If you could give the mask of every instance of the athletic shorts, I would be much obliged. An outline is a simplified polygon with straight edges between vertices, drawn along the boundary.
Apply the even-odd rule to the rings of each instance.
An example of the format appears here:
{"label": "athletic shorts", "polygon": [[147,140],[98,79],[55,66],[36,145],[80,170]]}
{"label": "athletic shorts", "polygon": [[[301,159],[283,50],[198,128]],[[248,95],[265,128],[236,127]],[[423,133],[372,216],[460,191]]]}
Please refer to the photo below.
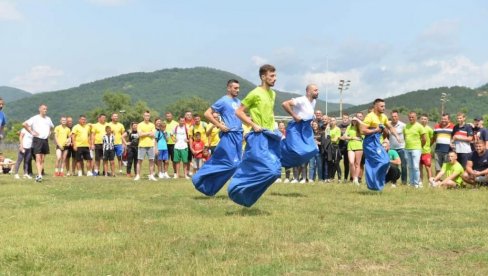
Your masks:
{"label": "athletic shorts", "polygon": [[173,160],[174,158],[174,144],[167,144],[168,150],[168,154],[169,160]]}
{"label": "athletic shorts", "polygon": [[113,161],[115,157],[115,150],[105,150],[103,153],[103,161]]}
{"label": "athletic shorts", "polygon": [[430,153],[424,153],[426,154],[421,154],[420,164],[429,167],[431,166],[431,159],[432,157]]}
{"label": "athletic shorts", "polygon": [[485,176],[479,176],[475,177],[475,181],[480,184],[485,185],[487,185],[488,183],[488,178],[485,174]]}
{"label": "athletic shorts", "polygon": [[154,147],[138,147],[138,160],[144,160],[146,156],[147,156],[149,160],[154,160],[155,156]]}
{"label": "athletic shorts", "polygon": [[168,150],[159,150],[158,153],[157,160],[160,161],[164,161],[168,160]]}
{"label": "athletic shorts", "polygon": [[76,153],[75,152],[75,157],[77,161],[89,160],[93,160],[92,159],[89,148],[87,147],[78,147]]}
{"label": "athletic shorts", "polygon": [[67,156],[67,160],[68,159],[72,157],[72,158],[76,158],[76,152],[74,151],[72,146],[68,146],[64,149],[68,150]]}
{"label": "athletic shorts", "polygon": [[95,144],[95,151],[94,149],[95,155],[95,159],[96,161],[100,161],[103,157],[103,144]]}
{"label": "athletic shorts", "polygon": [[2,167],[2,170],[3,174],[10,174],[8,173],[12,170],[11,169],[10,167]]}
{"label": "athletic shorts", "polygon": [[188,158],[189,154],[188,153],[188,149],[175,149],[174,152],[174,157],[173,161],[176,163],[183,162],[183,163],[187,163],[189,162]]}
{"label": "athletic shorts", "polygon": [[124,150],[123,145],[121,144],[119,145],[114,145],[115,155],[118,157],[122,157]]}
{"label": "athletic shorts", "polygon": [[49,146],[48,139],[41,139],[37,137],[34,137],[33,140],[32,146],[32,150],[34,155],[39,154],[49,154]]}
{"label": "athletic shorts", "polygon": [[447,162],[448,162],[448,153],[440,152],[435,152],[435,162],[436,160],[435,166],[436,171],[441,171],[442,165]]}
{"label": "athletic shorts", "polygon": [[58,149],[62,151],[68,150],[67,149],[67,147],[60,148],[57,144],[56,146],[56,150],[58,150]]}
{"label": "athletic shorts", "polygon": [[201,168],[204,162],[204,159],[202,158],[197,158],[193,157],[192,161],[192,165],[194,169],[197,169]]}

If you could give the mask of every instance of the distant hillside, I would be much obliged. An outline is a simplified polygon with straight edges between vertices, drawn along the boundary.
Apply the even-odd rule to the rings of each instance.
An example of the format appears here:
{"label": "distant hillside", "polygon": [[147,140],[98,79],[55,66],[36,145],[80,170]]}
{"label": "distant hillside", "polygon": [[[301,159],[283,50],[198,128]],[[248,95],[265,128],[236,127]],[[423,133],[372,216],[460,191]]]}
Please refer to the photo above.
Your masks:
{"label": "distant hillside", "polygon": [[[388,109],[398,109],[401,111],[420,111],[431,114],[436,113],[440,113],[441,104],[440,100],[442,93],[446,93],[448,101],[445,106],[445,112],[454,114],[460,111],[466,112],[468,117],[472,118],[475,116],[488,114],[488,110],[486,108],[488,105],[488,85],[485,85],[484,88],[473,89],[465,87],[444,87],[425,90],[419,90],[388,98],[385,98],[386,105]],[[366,110],[372,105],[369,103],[345,109],[344,111],[349,113]]]}
{"label": "distant hillside", "polygon": [[6,103],[32,96],[32,94],[26,91],[19,89],[11,87],[5,86],[0,86],[0,97],[3,98]]}
{"label": "distant hillside", "polygon": [[[148,73],[143,72],[126,74],[105,79],[81,85],[77,87],[58,91],[35,94],[21,101],[17,101],[10,105],[6,112],[11,119],[21,121],[37,113],[38,104],[42,102],[47,104],[49,108],[49,114],[53,119],[65,114],[76,116],[85,113],[100,105],[103,95],[106,91],[121,92],[131,95],[133,101],[142,100],[147,102],[149,106],[160,113],[164,112],[166,107],[183,97],[197,96],[212,102],[224,95],[226,90],[226,81],[232,78],[239,80],[241,86],[239,98],[242,98],[257,85],[251,82],[231,73],[209,68],[198,67],[187,69],[166,69]],[[284,92],[278,92],[276,102],[279,103],[297,95]],[[274,108],[277,115],[285,115],[281,107],[278,103]],[[338,104],[329,103],[328,111],[338,110]],[[316,107],[325,110],[325,102],[319,101]]]}

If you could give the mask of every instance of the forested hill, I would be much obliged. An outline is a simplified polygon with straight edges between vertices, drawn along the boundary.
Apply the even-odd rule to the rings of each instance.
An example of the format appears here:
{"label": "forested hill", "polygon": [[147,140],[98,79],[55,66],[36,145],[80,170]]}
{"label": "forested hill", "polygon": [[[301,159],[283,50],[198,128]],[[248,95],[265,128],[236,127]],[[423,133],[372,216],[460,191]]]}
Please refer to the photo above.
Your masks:
{"label": "forested hill", "polygon": [[[445,92],[447,101],[445,105],[445,112],[453,114],[461,111],[466,113],[469,118],[477,116],[482,116],[488,113],[488,85],[475,89],[464,87],[445,87],[414,91],[393,97],[385,98],[386,106],[389,110],[396,109],[404,113],[410,111],[415,111],[429,114],[433,119],[437,119],[440,112],[441,104],[441,97]],[[348,108],[344,111],[349,113],[366,110],[372,105],[369,103]]]}
{"label": "forested hill", "polygon": [[[141,72],[121,75],[104,79],[81,85],[77,87],[58,91],[35,94],[28,98],[9,104],[5,111],[12,120],[22,121],[36,113],[40,102],[48,104],[50,118],[56,118],[63,114],[75,116],[86,113],[101,105],[103,94],[107,92],[120,92],[130,95],[133,101],[141,100],[147,102],[148,106],[156,110],[161,114],[165,111],[165,108],[183,98],[197,96],[211,103],[226,93],[226,81],[232,78],[239,80],[241,86],[239,98],[242,98],[257,85],[234,74],[227,72],[210,68],[198,67],[187,69],[167,69],[146,73]],[[279,103],[287,99],[298,96],[297,94],[278,92],[276,102]],[[275,111],[277,115],[285,115],[280,104],[275,104]],[[328,110],[338,110],[338,104],[329,103]],[[319,101],[316,107],[325,110],[325,102]]]}
{"label": "forested hill", "polygon": [[19,89],[11,87],[5,86],[0,86],[0,97],[7,103],[24,98],[32,96],[32,94],[26,91]]}

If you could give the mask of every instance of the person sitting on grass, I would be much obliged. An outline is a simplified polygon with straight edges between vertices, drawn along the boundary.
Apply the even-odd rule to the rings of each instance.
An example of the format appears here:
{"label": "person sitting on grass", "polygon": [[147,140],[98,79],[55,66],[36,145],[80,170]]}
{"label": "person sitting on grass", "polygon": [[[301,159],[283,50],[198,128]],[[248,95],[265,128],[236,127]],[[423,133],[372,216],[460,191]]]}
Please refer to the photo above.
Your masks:
{"label": "person sitting on grass", "polygon": [[15,168],[15,163],[12,159],[6,158],[3,155],[3,153],[0,153],[0,165],[2,169],[2,173],[5,174],[13,173],[13,172]]}
{"label": "person sitting on grass", "polygon": [[465,172],[462,176],[463,180],[467,183],[473,185],[477,184],[482,185],[488,185],[488,152],[486,149],[486,142],[481,139],[475,142],[475,151],[471,153],[470,157],[468,159]]}
{"label": "person sitting on grass", "polygon": [[[460,163],[457,160],[457,153],[452,151],[448,153],[448,162],[443,164],[440,172],[436,176],[431,178],[429,181],[432,187],[441,187],[448,188],[463,187],[463,181],[462,177],[464,170]],[[443,176],[445,176],[444,180],[441,180]]]}
{"label": "person sitting on grass", "polygon": [[112,176],[115,177],[115,161],[114,163],[115,155],[115,146],[114,144],[115,138],[112,132],[111,127],[107,125],[105,128],[105,134],[102,139],[103,155],[103,159],[104,175],[106,176],[110,176],[108,172],[108,164],[110,161],[111,175]]}

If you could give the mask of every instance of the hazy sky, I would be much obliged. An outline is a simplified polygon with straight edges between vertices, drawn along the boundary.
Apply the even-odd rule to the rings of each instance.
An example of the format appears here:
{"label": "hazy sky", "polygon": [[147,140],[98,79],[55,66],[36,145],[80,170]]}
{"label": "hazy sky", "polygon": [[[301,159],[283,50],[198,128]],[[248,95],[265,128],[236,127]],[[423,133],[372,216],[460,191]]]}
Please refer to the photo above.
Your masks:
{"label": "hazy sky", "polygon": [[318,83],[322,97],[327,89],[329,99],[335,102],[338,98],[337,85],[340,79],[351,79],[351,89],[345,93],[345,102],[365,103],[379,96],[384,97],[424,88],[457,85],[475,87],[488,83],[488,1],[391,1],[381,0],[359,1],[258,1],[252,0],[240,1],[90,0],[0,0],[0,85],[12,86],[32,92],[38,92],[62,89],[120,74],[139,71],[153,71],[166,68],[205,66],[229,71],[256,83],[258,67],[264,63],[274,64],[278,71],[277,89],[301,93],[307,83]]}

